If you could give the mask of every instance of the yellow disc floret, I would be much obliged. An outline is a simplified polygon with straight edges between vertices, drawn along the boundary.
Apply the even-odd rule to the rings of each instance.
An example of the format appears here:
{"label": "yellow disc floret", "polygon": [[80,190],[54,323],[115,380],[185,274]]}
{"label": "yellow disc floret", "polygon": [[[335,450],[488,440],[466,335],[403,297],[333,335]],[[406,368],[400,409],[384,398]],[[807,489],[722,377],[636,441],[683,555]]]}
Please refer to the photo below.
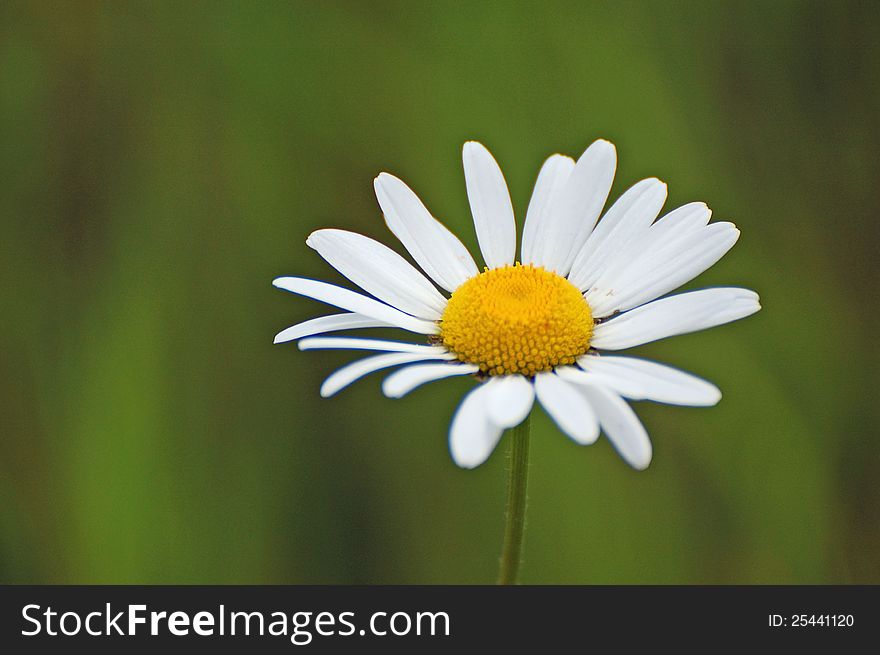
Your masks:
{"label": "yellow disc floret", "polygon": [[588,350],[594,324],[590,308],[580,291],[566,279],[550,271],[529,265],[515,265],[486,271],[466,281],[453,293],[442,316],[440,337],[443,344],[462,361],[478,365],[483,373],[490,375],[520,374],[531,376],[554,367],[574,363],[574,359]]}

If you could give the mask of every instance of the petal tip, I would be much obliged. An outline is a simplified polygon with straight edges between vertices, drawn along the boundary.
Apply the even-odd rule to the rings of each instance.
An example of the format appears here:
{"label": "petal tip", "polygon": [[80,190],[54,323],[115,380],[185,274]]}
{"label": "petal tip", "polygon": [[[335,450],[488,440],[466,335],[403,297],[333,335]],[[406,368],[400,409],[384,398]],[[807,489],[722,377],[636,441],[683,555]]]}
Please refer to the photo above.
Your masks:
{"label": "petal tip", "polygon": [[622,458],[631,467],[637,471],[645,471],[650,465],[653,458],[653,449],[649,444],[648,447],[641,452],[632,452]]}
{"label": "petal tip", "polygon": [[481,154],[487,154],[491,156],[487,147],[479,141],[473,140],[469,140],[464,143],[462,150],[463,157],[467,158],[471,156],[478,156]]}
{"label": "petal tip", "polygon": [[649,467],[652,460],[652,458],[650,455],[644,460],[633,461],[629,463],[635,470],[640,471],[645,471]]}
{"label": "petal tip", "polygon": [[385,396],[392,399],[398,399],[402,397],[401,389],[397,386],[393,380],[393,375],[384,381],[381,386],[382,391]]}
{"label": "petal tip", "polygon": [[450,449],[450,456],[454,463],[460,468],[467,470],[472,470],[480,466],[486,460],[481,460],[471,457],[462,456],[459,452],[458,454],[452,449]]}
{"label": "petal tip", "polygon": [[616,156],[616,146],[611,141],[601,138],[594,141],[590,146],[590,148],[596,147],[596,148],[604,150],[609,154]]}

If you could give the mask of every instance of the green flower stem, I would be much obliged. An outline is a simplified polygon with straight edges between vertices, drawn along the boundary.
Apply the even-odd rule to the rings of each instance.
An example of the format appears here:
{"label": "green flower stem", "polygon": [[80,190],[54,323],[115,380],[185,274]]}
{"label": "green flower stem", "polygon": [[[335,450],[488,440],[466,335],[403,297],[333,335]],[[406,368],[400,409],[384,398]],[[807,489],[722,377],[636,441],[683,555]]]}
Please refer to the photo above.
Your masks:
{"label": "green flower stem", "polygon": [[507,507],[503,542],[498,579],[498,584],[503,585],[517,584],[521,561],[527,499],[528,463],[529,451],[530,415],[520,425],[510,430],[510,447]]}

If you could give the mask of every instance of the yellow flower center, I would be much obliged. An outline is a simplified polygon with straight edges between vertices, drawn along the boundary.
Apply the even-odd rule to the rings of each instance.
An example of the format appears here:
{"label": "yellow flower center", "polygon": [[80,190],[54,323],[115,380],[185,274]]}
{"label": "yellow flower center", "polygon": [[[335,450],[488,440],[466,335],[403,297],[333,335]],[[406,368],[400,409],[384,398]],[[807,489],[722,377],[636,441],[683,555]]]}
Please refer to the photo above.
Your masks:
{"label": "yellow flower center", "polygon": [[440,337],[443,344],[463,362],[479,365],[481,371],[489,375],[520,374],[531,376],[554,367],[574,363],[575,358],[588,350],[594,324],[590,307],[578,289],[566,279],[552,272],[529,265],[517,265],[487,270],[463,283],[452,295],[442,316]]}

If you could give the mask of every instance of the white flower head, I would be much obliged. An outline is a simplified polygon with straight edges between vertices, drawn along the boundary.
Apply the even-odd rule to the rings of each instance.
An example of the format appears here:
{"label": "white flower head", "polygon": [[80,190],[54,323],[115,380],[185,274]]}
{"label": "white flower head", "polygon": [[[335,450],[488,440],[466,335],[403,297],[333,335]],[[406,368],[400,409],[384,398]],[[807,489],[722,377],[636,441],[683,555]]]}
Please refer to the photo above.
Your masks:
{"label": "white flower head", "polygon": [[[323,282],[295,277],[278,277],[273,285],[347,311],[309,320],[279,332],[275,344],[299,339],[299,349],[352,349],[378,352],[338,369],[323,382],[321,394],[329,397],[368,373],[398,367],[381,385],[386,396],[397,398],[425,383],[459,375],[472,375],[478,383],[463,399],[452,421],[449,442],[453,460],[465,469],[479,466],[491,455],[504,430],[523,422],[537,399],[563,432],[578,444],[593,444],[602,430],[622,457],[637,470],[649,466],[653,449],[644,427],[624,399],[696,406],[716,405],[722,395],[714,384],[665,365],[629,356],[604,354],[741,319],[761,309],[756,292],[739,288],[711,288],[663,297],[714,265],[735,244],[740,231],[730,222],[709,223],[711,212],[704,203],[687,204],[657,219],[666,198],[666,185],[653,177],[634,184],[600,218],[617,168],[613,144],[597,139],[577,161],[563,155],[552,155],[540,170],[525,219],[519,262],[514,212],[503,174],[487,148],[473,141],[463,147],[465,181],[479,245],[486,267],[481,271],[461,241],[433,216],[402,180],[383,172],[373,182],[386,223],[425,274],[391,249],[363,235],[336,229],[320,229],[309,236],[306,243],[369,296]],[[315,335],[342,330],[390,326],[428,337],[423,343]]]}

